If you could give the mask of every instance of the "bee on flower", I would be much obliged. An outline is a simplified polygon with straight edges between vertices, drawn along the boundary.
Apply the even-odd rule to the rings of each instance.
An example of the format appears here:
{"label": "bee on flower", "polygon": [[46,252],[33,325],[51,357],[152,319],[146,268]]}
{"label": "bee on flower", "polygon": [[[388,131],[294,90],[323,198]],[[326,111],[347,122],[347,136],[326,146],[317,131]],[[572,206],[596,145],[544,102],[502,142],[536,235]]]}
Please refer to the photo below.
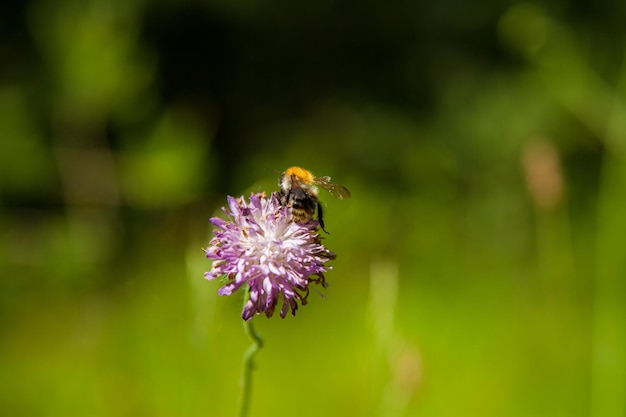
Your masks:
{"label": "bee on flower", "polygon": [[[225,276],[225,283],[218,291],[219,295],[228,296],[244,285],[248,292],[242,314],[244,320],[250,320],[254,315],[261,314],[271,317],[280,303],[280,315],[283,319],[290,310],[294,317],[299,305],[306,305],[311,283],[327,287],[324,273],[333,268],[326,263],[337,256],[322,245],[318,227],[325,231],[321,205],[318,199],[318,186],[328,191],[336,197],[341,199],[350,197],[350,192],[344,187],[330,182],[330,177],[316,177],[309,171],[299,167],[291,167],[284,171],[279,178],[280,191],[267,197],[264,193],[253,193],[248,201],[243,197],[227,197],[228,208],[222,208],[229,220],[214,217],[209,220],[216,228],[208,248],[204,249],[206,257],[213,260],[212,269],[205,273],[205,278],[211,280]],[[317,218],[313,217],[317,210]]]}

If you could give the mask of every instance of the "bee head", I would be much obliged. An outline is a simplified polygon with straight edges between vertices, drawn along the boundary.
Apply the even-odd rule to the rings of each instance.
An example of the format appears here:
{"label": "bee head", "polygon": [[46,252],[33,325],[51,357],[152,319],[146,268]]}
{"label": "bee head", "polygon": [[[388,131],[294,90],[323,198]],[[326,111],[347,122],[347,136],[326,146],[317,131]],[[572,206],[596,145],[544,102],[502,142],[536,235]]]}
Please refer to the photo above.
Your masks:
{"label": "bee head", "polygon": [[287,192],[294,187],[302,188],[312,193],[316,193],[317,189],[314,184],[315,176],[309,171],[299,167],[290,167],[282,173],[279,179],[279,186],[283,191]]}

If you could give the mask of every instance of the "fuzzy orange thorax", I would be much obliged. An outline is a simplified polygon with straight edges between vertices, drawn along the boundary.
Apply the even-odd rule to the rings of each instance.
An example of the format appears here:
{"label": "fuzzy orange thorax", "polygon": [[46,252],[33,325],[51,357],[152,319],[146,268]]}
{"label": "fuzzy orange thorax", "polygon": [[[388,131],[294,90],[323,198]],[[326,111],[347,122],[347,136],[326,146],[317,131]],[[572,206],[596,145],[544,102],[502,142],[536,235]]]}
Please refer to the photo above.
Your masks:
{"label": "fuzzy orange thorax", "polygon": [[305,184],[309,185],[313,184],[315,178],[313,174],[309,171],[303,168],[299,167],[291,167],[284,171],[286,176],[295,176],[299,182]]}

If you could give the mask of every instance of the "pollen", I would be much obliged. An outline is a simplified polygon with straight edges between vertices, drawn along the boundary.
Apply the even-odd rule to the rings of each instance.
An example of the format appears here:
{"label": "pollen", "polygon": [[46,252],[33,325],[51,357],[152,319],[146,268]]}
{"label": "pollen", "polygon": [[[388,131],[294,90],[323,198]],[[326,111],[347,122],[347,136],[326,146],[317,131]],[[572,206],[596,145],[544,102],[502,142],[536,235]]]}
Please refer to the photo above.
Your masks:
{"label": "pollen", "polygon": [[299,167],[289,167],[285,172],[285,176],[296,176],[301,183],[308,184],[312,184],[315,178],[313,174],[309,171],[303,168]]}

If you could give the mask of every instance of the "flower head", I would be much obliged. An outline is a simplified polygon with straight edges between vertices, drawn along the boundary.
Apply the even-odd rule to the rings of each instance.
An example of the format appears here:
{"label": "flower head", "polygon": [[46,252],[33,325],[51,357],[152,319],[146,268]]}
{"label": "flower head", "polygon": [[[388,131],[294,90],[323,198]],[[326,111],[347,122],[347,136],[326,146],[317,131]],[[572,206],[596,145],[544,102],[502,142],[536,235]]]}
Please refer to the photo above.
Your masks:
{"label": "flower head", "polygon": [[299,301],[302,305],[306,305],[310,282],[327,286],[323,273],[332,268],[323,264],[327,261],[334,259],[336,255],[324,247],[317,232],[318,222],[312,219],[303,223],[293,221],[290,208],[281,205],[276,194],[272,193],[269,198],[264,194],[252,194],[248,203],[243,197],[237,198],[228,196],[228,209],[222,208],[231,221],[215,218],[210,220],[217,228],[208,248],[204,250],[207,258],[214,260],[211,271],[205,273],[205,278],[211,280],[221,276],[226,276],[226,284],[219,289],[218,294],[225,296],[231,294],[244,285],[249,286],[249,296],[243,309],[242,318],[249,321],[255,314],[265,313],[267,317],[271,317],[278,303],[282,301],[280,316],[284,318],[290,309],[295,316]]}

